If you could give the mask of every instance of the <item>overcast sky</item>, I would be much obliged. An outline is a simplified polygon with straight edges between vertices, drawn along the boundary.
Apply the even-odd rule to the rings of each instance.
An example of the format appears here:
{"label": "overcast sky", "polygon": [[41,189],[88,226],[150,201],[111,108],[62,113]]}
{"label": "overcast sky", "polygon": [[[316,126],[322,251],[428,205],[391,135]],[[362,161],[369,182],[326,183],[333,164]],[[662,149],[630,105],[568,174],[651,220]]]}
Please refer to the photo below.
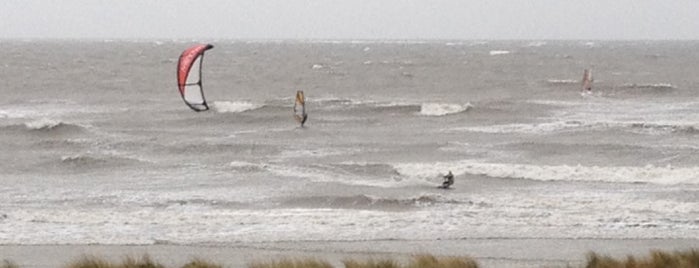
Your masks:
{"label": "overcast sky", "polygon": [[699,39],[699,0],[432,0],[122,0],[0,0],[0,38],[213,38],[256,39],[520,39]]}

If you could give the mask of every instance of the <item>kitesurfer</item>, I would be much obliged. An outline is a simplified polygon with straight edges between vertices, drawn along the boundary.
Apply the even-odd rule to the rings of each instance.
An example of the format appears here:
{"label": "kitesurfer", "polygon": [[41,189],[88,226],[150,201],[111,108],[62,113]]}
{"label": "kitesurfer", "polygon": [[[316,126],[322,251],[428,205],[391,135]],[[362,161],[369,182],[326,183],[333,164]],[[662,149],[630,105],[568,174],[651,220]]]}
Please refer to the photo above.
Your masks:
{"label": "kitesurfer", "polygon": [[450,170],[447,175],[443,176],[444,180],[441,187],[446,189],[452,185],[453,185],[454,181],[454,176]]}

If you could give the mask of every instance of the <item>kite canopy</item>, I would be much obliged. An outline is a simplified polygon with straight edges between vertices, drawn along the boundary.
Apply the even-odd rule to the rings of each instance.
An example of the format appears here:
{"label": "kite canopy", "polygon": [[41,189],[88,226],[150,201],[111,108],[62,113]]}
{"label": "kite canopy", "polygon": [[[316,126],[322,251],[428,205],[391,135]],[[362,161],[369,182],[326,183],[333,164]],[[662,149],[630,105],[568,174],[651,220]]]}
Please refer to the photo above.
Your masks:
{"label": "kite canopy", "polygon": [[202,84],[202,65],[204,53],[207,50],[213,48],[213,46],[209,44],[198,44],[183,51],[179,59],[177,69],[178,89],[185,103],[194,111],[205,111],[209,109],[204,96]]}

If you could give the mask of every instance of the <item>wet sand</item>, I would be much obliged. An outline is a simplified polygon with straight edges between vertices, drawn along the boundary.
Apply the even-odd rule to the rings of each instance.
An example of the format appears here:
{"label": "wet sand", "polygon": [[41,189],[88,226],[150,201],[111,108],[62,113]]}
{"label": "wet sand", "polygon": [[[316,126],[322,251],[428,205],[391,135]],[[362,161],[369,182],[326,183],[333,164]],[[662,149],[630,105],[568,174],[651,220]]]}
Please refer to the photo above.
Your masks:
{"label": "wet sand", "polygon": [[427,241],[404,241],[392,240],[386,241],[326,242],[286,242],[216,245],[0,245],[0,259],[12,260],[22,267],[60,267],[84,255],[92,255],[116,261],[126,256],[140,256],[147,253],[156,261],[170,267],[177,267],[194,258],[200,258],[222,264],[226,267],[244,267],[251,262],[260,261],[277,260],[283,258],[302,258],[309,257],[325,260],[337,267],[343,267],[341,261],[345,259],[376,259],[389,258],[404,262],[414,254],[427,253],[440,256],[469,256],[475,258],[482,267],[564,267],[568,266],[577,267],[584,263],[587,253],[592,251],[617,257],[629,255],[645,255],[652,250],[664,250],[668,251],[694,249],[699,248],[699,239],[629,239],[623,240],[571,239],[467,239],[461,240]]}

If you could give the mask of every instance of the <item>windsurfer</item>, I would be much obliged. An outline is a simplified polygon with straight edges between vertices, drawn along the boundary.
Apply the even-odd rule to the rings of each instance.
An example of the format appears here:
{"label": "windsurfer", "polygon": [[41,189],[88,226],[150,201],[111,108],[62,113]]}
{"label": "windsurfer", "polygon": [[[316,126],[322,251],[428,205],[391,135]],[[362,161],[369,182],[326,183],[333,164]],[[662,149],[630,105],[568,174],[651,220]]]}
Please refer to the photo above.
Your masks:
{"label": "windsurfer", "polygon": [[592,85],[593,81],[594,81],[592,77],[592,73],[590,69],[584,69],[584,72],[582,81],[583,87],[583,91],[591,92],[592,90]]}
{"label": "windsurfer", "polygon": [[[299,90],[298,89],[296,96],[296,98],[295,103],[293,108],[294,114],[294,116],[297,122],[300,123],[300,126],[303,127],[308,117],[305,107],[305,97],[303,91]],[[297,110],[297,106],[300,106],[300,111]]]}

